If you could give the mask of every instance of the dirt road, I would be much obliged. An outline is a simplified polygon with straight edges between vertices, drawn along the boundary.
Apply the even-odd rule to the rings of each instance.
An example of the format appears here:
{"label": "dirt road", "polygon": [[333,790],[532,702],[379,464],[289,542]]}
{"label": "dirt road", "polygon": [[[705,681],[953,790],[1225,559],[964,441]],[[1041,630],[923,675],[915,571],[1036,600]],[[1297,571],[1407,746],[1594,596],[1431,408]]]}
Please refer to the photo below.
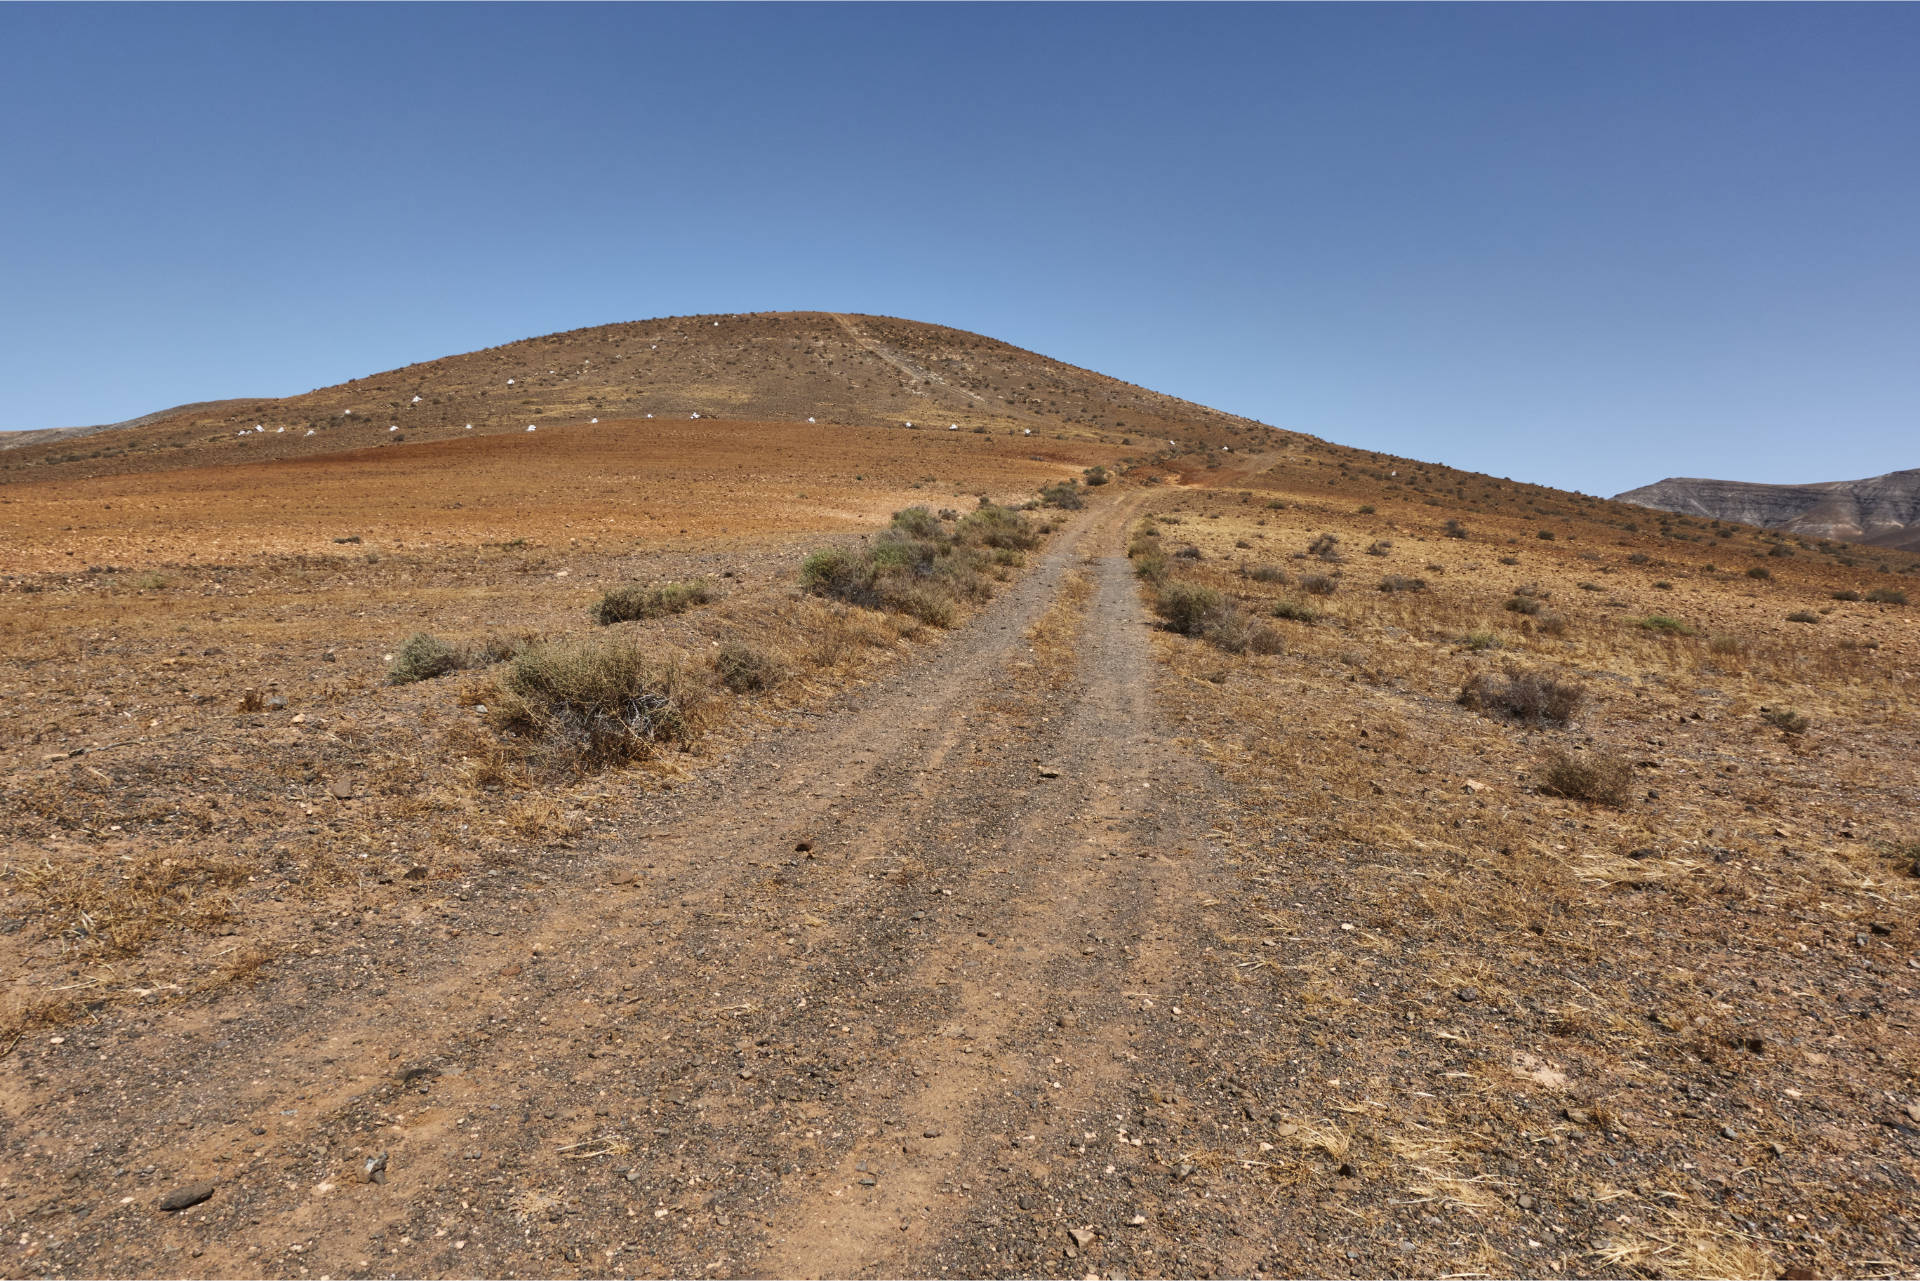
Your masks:
{"label": "dirt road", "polygon": [[[764,739],[664,799],[654,820],[598,855],[544,870],[422,885],[396,911],[315,925],[315,946],[259,991],[72,1030],[59,1045],[24,1047],[0,1093],[6,1131],[6,1273],[225,1275],[894,1275],[1256,1271],[1272,1242],[1203,1190],[1208,1134],[1246,1141],[1238,1073],[1250,1063],[1262,1015],[1233,1003],[1231,968],[1213,953],[1229,868],[1212,832],[1213,779],[1163,739],[1152,708],[1148,628],[1122,548],[1129,504],[1081,513],[1023,579],[938,650],[800,730]],[[177,1213],[155,1208],[166,1194],[201,1183],[212,1195]]]}

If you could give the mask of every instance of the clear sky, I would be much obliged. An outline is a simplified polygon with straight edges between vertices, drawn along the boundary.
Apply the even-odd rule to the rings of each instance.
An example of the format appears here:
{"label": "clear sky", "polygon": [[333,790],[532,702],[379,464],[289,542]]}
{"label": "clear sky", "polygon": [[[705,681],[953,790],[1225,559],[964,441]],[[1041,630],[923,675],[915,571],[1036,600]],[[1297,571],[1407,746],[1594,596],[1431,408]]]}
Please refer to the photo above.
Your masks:
{"label": "clear sky", "polygon": [[1190,399],[1339,441],[1602,494],[1676,473],[1769,481],[1843,479],[1920,463],[1920,6],[584,6],[0,6],[0,427],[107,422],[198,398],[291,394],[386,368],[565,328],[667,314],[802,309],[878,312],[968,328]]}

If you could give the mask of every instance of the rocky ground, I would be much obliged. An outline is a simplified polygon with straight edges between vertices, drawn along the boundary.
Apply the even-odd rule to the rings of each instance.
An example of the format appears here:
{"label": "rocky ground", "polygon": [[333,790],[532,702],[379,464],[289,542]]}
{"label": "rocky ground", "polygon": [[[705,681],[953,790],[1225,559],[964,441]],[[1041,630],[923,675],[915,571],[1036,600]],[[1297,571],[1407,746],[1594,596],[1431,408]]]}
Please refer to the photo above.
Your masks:
{"label": "rocky ground", "polygon": [[[415,857],[400,826],[368,831],[391,882],[283,904],[308,938],[224,980],[22,1029],[0,1081],[8,1275],[1901,1275],[1915,1270],[1920,1101],[1913,1093],[1911,879],[1896,859],[1915,797],[1905,615],[1830,618],[1817,662],[1774,646],[1799,624],[1750,622],[1743,655],[1709,650],[1708,613],[1746,617],[1715,571],[1611,595],[1687,601],[1698,640],[1649,635],[1596,604],[1557,636],[1500,602],[1529,582],[1564,603],[1595,535],[1539,552],[1484,524],[1454,540],[1416,498],[1357,513],[1322,479],[1258,460],[1171,486],[1116,486],[1074,517],[988,607],[945,639],[902,648],[861,687],[745,723],[694,770],[603,777],[568,795],[582,817],[503,858]],[[1236,652],[1158,627],[1127,552],[1148,513],[1187,578],[1219,584],[1264,617],[1312,571],[1340,577],[1312,622],[1281,618],[1277,652]],[[1559,666],[1598,692],[1573,730],[1518,728],[1454,703],[1462,678],[1506,659]],[[1555,742],[1583,750],[1631,747],[1659,779],[1616,807],[1541,794],[1537,754]],[[1781,689],[1827,719],[1794,735],[1751,732],[1760,698]],[[1371,584],[1388,572],[1430,580],[1420,605]],[[1330,529],[1351,553],[1343,562],[1295,557]],[[1884,648],[1841,648],[1844,627]],[[1241,573],[1271,560],[1286,581]]]}

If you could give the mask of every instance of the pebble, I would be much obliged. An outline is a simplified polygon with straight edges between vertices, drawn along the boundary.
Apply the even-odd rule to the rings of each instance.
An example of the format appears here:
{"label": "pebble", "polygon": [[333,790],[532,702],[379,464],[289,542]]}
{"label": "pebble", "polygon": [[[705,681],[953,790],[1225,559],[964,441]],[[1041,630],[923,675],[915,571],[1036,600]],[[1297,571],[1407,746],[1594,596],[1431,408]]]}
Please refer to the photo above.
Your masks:
{"label": "pebble", "polygon": [[1096,1238],[1094,1231],[1089,1228],[1074,1228],[1069,1230],[1069,1235],[1075,1245],[1083,1249],[1091,1245]]}
{"label": "pebble", "polygon": [[1468,985],[1457,989],[1455,995],[1462,1002],[1474,1002],[1479,999],[1480,993],[1477,987]]}
{"label": "pebble", "polygon": [[1026,1211],[1033,1211],[1035,1204],[1034,1198],[1029,1195],[1021,1194],[1016,1199],[1019,1209]]}
{"label": "pebble", "polygon": [[213,1197],[215,1185],[209,1182],[183,1186],[167,1194],[157,1202],[157,1208],[164,1212],[177,1212],[204,1202]]}

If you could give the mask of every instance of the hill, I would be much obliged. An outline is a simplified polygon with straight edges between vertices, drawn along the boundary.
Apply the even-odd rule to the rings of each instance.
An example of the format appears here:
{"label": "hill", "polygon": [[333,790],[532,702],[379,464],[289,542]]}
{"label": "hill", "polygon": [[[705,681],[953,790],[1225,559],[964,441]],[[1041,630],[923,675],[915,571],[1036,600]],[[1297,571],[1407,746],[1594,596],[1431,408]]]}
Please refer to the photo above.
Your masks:
{"label": "hill", "polygon": [[1807,537],[1844,540],[1920,552],[1920,468],[1858,480],[1797,485],[1776,485],[1693,478],[1670,478],[1616,495],[1616,501],[1667,511],[1793,532]]}
{"label": "hill", "polygon": [[282,399],[237,399],[190,405],[110,427],[27,433],[0,442],[0,479],[51,467],[93,476],[191,463],[312,457],[402,440],[417,441],[624,419],[714,417],[755,421],[822,421],[974,430],[999,434],[1044,431],[1110,443],[1218,447],[1267,431],[1262,425],[1051,359],[978,334],[895,318],[821,313],[770,313],[666,318],[577,329],[408,366]]}

